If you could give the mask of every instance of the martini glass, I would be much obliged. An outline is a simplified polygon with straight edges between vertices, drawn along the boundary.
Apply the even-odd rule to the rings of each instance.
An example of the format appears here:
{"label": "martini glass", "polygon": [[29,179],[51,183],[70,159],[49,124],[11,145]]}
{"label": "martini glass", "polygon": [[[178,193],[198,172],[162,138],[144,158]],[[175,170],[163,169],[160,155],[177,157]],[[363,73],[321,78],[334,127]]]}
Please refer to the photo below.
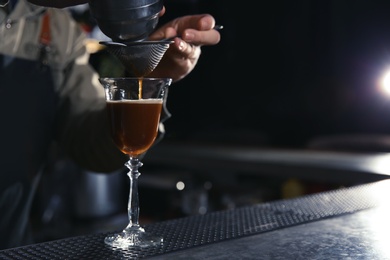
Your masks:
{"label": "martini glass", "polygon": [[99,80],[104,87],[111,135],[116,146],[125,154],[129,156],[129,160],[124,165],[130,170],[127,174],[130,180],[130,189],[128,203],[128,214],[129,222],[125,229],[120,232],[109,235],[104,239],[105,243],[111,246],[121,248],[158,246],[162,244],[163,238],[148,233],[139,225],[139,213],[138,178],[140,175],[139,169],[142,165],[141,159],[145,153],[153,144],[157,137],[160,118],[168,89],[172,81],[170,78],[149,78],[137,77],[131,78],[127,77],[125,78],[100,78]]}

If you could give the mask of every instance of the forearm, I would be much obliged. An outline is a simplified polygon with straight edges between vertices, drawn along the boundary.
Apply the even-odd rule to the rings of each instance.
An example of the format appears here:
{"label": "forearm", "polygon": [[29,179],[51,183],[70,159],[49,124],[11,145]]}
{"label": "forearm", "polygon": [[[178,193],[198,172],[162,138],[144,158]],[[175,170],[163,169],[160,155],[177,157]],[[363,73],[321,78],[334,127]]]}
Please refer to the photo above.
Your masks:
{"label": "forearm", "polygon": [[77,62],[69,68],[62,90],[59,93],[60,99],[56,124],[57,134],[57,138],[61,146],[69,157],[82,167],[91,170],[101,172],[110,172],[124,166],[125,157],[114,144],[110,136],[108,128],[107,115],[105,109],[105,105],[104,90],[98,81],[98,76],[88,64],[81,64]]}
{"label": "forearm", "polygon": [[108,129],[108,124],[105,110],[84,113],[74,118],[60,130],[61,134],[60,143],[66,154],[82,168],[98,172],[111,172],[120,168],[123,167],[125,162],[128,158],[123,154],[119,150],[112,141]]}

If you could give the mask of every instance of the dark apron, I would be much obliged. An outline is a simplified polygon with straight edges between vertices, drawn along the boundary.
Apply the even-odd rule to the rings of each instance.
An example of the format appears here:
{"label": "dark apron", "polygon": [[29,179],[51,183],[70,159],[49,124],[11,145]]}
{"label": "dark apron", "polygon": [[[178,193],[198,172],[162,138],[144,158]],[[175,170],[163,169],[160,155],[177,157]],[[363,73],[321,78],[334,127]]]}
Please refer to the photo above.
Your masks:
{"label": "dark apron", "polygon": [[53,130],[55,111],[58,99],[54,91],[53,81],[49,68],[44,66],[39,62],[19,59],[15,59],[5,68],[0,67],[0,118],[1,122],[0,131],[1,142],[0,149],[0,249],[18,246],[31,242],[26,232],[28,228],[28,222],[33,195],[38,184],[40,173],[47,157],[49,146],[53,136]]}

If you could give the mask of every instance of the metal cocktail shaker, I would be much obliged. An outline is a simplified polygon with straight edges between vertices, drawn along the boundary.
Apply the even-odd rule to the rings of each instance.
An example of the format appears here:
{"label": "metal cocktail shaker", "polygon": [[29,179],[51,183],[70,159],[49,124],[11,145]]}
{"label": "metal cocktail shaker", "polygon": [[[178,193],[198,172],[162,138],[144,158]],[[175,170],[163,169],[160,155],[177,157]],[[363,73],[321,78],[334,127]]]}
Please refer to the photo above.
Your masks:
{"label": "metal cocktail shaker", "polygon": [[159,19],[159,14],[163,7],[163,0],[89,0],[90,10],[98,25],[102,32],[109,37],[115,42],[120,42],[124,43],[129,42],[142,41],[146,39],[156,27]]}

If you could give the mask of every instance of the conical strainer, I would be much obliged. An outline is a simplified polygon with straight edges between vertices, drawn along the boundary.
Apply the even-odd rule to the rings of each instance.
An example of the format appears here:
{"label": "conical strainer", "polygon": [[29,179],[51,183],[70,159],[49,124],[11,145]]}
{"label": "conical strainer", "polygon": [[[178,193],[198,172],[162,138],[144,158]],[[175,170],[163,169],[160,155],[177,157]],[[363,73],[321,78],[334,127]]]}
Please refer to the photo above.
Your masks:
{"label": "conical strainer", "polygon": [[169,46],[174,41],[170,40],[163,40],[159,41],[142,41],[125,43],[119,42],[100,42],[100,44],[105,45],[108,51],[118,58],[129,74],[130,72],[130,76],[137,77],[143,77],[147,75],[153,71],[159,63]]}

